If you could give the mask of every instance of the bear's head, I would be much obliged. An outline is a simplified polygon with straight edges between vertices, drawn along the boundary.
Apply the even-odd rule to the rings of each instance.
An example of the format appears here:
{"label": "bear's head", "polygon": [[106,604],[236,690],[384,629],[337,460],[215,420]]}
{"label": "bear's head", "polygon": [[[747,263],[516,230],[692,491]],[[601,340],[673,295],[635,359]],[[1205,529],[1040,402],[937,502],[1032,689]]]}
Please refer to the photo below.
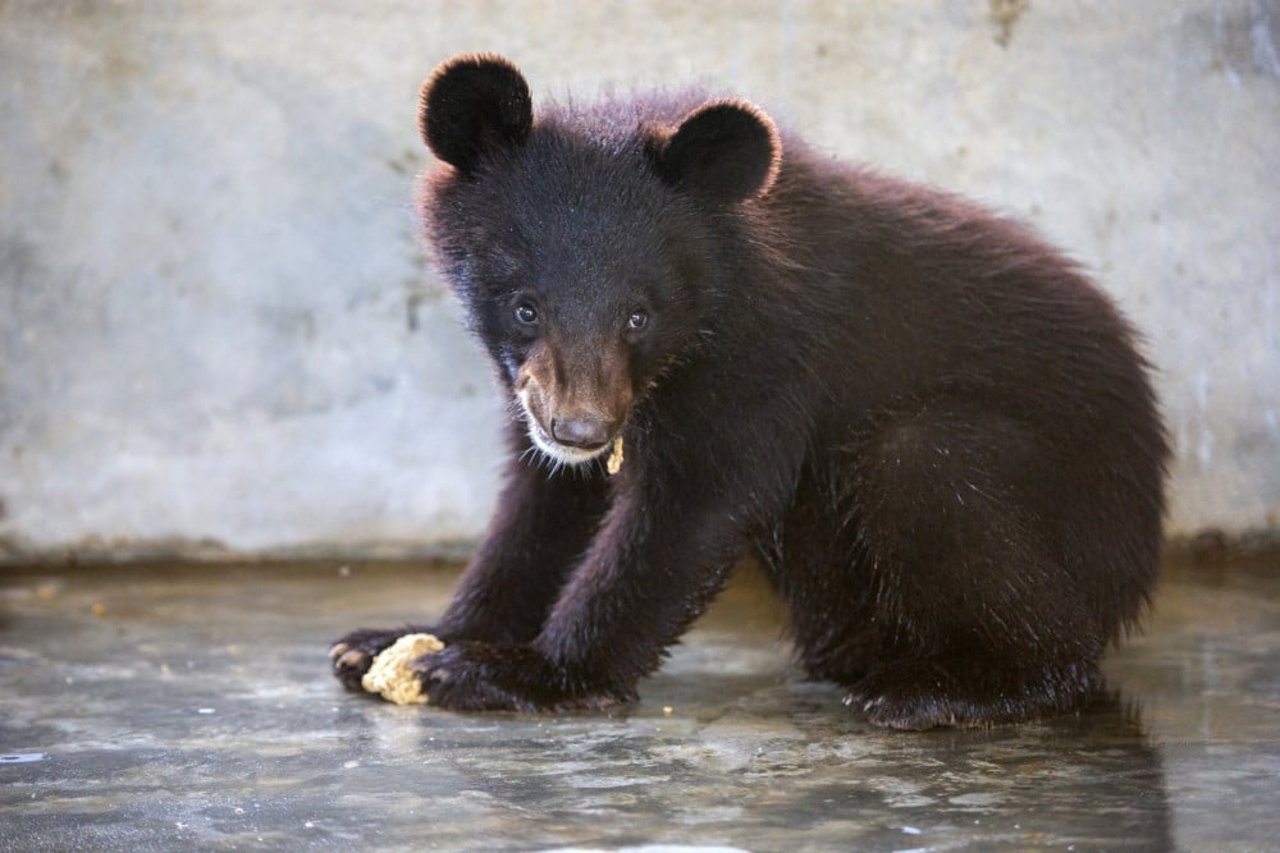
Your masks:
{"label": "bear's head", "polygon": [[733,286],[734,252],[741,253],[750,204],[769,190],[780,168],[781,144],[775,125],[754,106],[740,101],[690,102],[689,97],[608,103],[597,108],[552,110],[535,120],[527,82],[510,61],[491,55],[466,55],[445,62],[427,79],[421,94],[420,127],[426,143],[443,165],[426,179],[422,199],[425,224],[444,271],[519,404],[533,444],[556,462],[577,464],[606,453],[634,406],[714,334],[715,311]]}

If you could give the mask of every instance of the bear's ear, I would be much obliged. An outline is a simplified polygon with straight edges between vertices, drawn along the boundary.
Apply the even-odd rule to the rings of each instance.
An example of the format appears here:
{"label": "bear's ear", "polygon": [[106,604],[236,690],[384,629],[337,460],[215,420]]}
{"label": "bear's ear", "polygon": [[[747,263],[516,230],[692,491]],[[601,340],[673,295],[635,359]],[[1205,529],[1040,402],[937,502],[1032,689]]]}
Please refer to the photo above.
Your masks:
{"label": "bear's ear", "polygon": [[777,175],[781,163],[782,147],[777,128],[770,118],[753,105],[745,101],[729,100],[704,105],[686,116],[672,135],[664,141],[658,142],[652,152],[655,166],[660,176],[673,185],[716,203],[735,203],[767,192]]}
{"label": "bear's ear", "polygon": [[503,147],[515,147],[524,144],[532,125],[532,104],[527,83],[517,68],[509,61],[499,56],[487,54],[471,54],[454,57],[438,66],[422,85],[419,106],[419,125],[423,138],[436,157],[466,174],[472,172],[483,155]]}

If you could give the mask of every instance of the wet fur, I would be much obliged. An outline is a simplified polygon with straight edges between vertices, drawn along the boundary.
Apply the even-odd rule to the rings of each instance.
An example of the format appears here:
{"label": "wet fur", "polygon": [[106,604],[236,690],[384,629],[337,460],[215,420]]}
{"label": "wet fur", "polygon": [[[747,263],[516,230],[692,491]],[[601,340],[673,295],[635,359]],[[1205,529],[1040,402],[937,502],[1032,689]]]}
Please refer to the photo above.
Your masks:
{"label": "wet fur", "polygon": [[[512,291],[530,287],[555,306],[565,358],[583,334],[615,347],[611,319],[641,295],[656,308],[650,334],[613,350],[627,358],[626,464],[610,479],[598,461],[549,473],[514,410],[505,487],[489,531],[436,631],[451,647],[419,662],[433,704],[463,710],[597,707],[636,698],[636,685],[716,594],[737,557],[754,548],[787,604],[798,659],[808,674],[847,686],[850,704],[877,724],[903,728],[1012,722],[1074,710],[1101,685],[1098,658],[1136,620],[1156,581],[1167,445],[1132,327],[1074,264],[1023,227],[957,197],[817,156],[749,105],[688,95],[607,102],[590,108],[545,107],[527,129],[508,117],[472,151],[466,139],[428,140],[435,149],[467,152],[429,177],[423,196],[429,238],[510,394],[533,343],[513,337],[508,315]],[[722,134],[747,133],[746,162],[720,164],[733,153],[663,162],[683,119],[707,103],[739,104],[731,122],[683,140],[687,149]],[[405,628],[352,634],[335,646],[336,671],[348,685]]]}

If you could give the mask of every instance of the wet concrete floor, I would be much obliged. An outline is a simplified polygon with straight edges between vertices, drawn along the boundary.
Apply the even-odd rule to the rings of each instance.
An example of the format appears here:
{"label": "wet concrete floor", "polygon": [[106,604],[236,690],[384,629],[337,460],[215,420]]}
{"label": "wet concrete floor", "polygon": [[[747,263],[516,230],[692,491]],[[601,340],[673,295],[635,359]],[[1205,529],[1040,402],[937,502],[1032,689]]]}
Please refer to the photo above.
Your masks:
{"label": "wet concrete floor", "polygon": [[1277,849],[1280,845],[1280,560],[1209,567],[1169,565],[1147,632],[1110,657],[1106,669],[1117,698],[1078,717],[995,730],[892,733],[871,729],[841,705],[838,688],[803,682],[789,662],[777,606],[751,573],[736,581],[660,672],[642,685],[640,704],[608,715],[539,717],[455,715],[418,707],[401,708],[344,694],[327,673],[326,643],[354,626],[393,624],[439,613],[456,576],[455,570],[397,565],[183,566],[0,569],[0,850],[121,849],[560,849],[663,845],[744,850],[1075,849]]}

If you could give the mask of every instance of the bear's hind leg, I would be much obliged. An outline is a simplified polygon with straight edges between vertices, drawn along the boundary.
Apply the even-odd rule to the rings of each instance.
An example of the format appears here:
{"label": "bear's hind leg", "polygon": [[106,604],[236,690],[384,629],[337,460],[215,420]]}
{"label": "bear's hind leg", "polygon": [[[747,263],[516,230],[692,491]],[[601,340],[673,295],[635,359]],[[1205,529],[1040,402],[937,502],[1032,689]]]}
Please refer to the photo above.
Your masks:
{"label": "bear's hind leg", "polygon": [[875,616],[874,588],[863,581],[863,574],[858,570],[856,528],[841,510],[847,502],[829,473],[807,466],[798,482],[792,504],[779,521],[756,537],[755,544],[768,579],[789,607],[788,633],[794,641],[796,660],[810,678],[849,684],[867,675],[876,659],[881,640]]}
{"label": "bear's hind leg", "polygon": [[880,645],[874,665],[858,677],[841,681],[852,690],[848,701],[879,725],[908,729],[1010,722],[1054,715],[1079,707],[1101,684],[1097,662],[1107,642],[1136,610],[1137,602],[1099,602],[1098,589],[1108,586],[1107,572],[1148,572],[1150,567],[1100,563],[1070,545],[1091,538],[1105,551],[1110,529],[1093,521],[1097,507],[1070,500],[1069,494],[1106,493],[1105,471],[1083,467],[1064,472],[1061,457],[1027,424],[967,402],[936,402],[886,423],[855,450],[851,474],[852,514],[863,549],[857,570],[873,594],[872,624],[880,626]]}
{"label": "bear's hind leg", "polygon": [[949,656],[888,658],[851,686],[844,702],[866,716],[871,723],[888,728],[914,730],[953,726],[966,727],[1011,723],[1054,716],[1080,709],[1091,696],[1100,695],[1104,683],[1094,660],[1050,663],[1041,660],[1026,668],[1006,659],[992,657],[984,660],[979,654],[960,652]]}

